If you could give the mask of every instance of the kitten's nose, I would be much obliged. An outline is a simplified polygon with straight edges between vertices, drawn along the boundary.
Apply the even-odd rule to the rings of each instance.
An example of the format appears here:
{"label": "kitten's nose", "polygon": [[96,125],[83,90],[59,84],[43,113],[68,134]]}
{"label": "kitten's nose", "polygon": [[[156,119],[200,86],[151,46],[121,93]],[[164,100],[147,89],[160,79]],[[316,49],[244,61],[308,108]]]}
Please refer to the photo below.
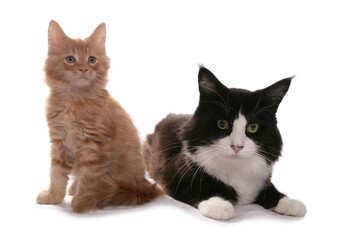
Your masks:
{"label": "kitten's nose", "polygon": [[84,72],[88,71],[88,68],[84,67],[80,67],[79,70],[80,71],[83,73],[86,73]]}
{"label": "kitten's nose", "polygon": [[244,148],[242,147],[244,146],[240,146],[230,145],[230,146],[235,152],[236,153],[237,153]]}

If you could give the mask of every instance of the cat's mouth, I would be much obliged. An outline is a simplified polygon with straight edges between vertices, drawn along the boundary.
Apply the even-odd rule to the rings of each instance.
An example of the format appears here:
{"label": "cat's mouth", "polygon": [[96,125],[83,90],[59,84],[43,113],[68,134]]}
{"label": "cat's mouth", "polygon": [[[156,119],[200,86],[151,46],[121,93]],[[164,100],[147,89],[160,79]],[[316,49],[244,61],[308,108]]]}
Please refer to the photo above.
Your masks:
{"label": "cat's mouth", "polygon": [[84,80],[87,80],[89,78],[88,74],[84,73],[80,73],[82,74],[79,74],[78,79],[82,80],[80,79]]}
{"label": "cat's mouth", "polygon": [[242,159],[242,157],[237,154],[232,154],[234,155],[230,156],[231,159],[236,160]]}
{"label": "cat's mouth", "polygon": [[226,152],[228,153],[224,153],[224,157],[229,160],[232,161],[236,161],[236,162],[240,161],[244,161],[251,158],[255,156],[256,154],[251,152],[247,153],[248,152],[237,152],[239,153],[231,152]]}
{"label": "cat's mouth", "polygon": [[84,72],[86,73],[82,73],[78,74],[77,79],[80,81],[82,81],[88,84],[90,84],[95,77],[95,74],[88,72]]}
{"label": "cat's mouth", "polygon": [[83,74],[79,74],[71,81],[71,85],[76,88],[84,88],[89,87],[92,83],[92,79],[93,79],[89,74],[85,73]]}

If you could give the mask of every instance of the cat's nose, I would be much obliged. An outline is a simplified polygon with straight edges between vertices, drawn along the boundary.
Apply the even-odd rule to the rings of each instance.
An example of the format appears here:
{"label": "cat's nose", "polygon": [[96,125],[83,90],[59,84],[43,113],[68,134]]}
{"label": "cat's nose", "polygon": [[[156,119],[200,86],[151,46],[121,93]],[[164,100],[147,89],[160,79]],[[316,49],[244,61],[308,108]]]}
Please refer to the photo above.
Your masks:
{"label": "cat's nose", "polygon": [[84,67],[80,67],[79,70],[80,71],[83,73],[86,73],[84,72],[88,71],[88,68]]}
{"label": "cat's nose", "polygon": [[243,146],[230,145],[230,146],[235,152],[236,153],[237,153],[244,148],[243,147]]}

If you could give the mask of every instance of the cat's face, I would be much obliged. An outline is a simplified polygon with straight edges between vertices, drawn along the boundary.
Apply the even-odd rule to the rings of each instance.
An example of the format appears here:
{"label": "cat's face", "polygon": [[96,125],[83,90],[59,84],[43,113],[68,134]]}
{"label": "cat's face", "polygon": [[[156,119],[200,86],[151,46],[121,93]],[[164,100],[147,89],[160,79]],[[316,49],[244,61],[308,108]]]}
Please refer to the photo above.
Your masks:
{"label": "cat's face", "polygon": [[202,67],[199,73],[199,78],[200,100],[199,105],[191,120],[187,123],[182,132],[182,138],[187,143],[190,154],[197,154],[201,157],[209,158],[210,156],[229,161],[238,162],[257,157],[262,157],[267,163],[271,164],[277,160],[281,153],[282,145],[282,139],[277,127],[276,112],[281,101],[288,89],[290,84],[291,78],[282,80],[267,88],[253,92],[240,89],[229,89],[220,83],[210,71]]}
{"label": "cat's face", "polygon": [[79,39],[73,39],[66,36],[60,26],[55,21],[51,21],[49,26],[48,35],[48,39],[49,47],[48,56],[45,67],[47,84],[52,88],[67,89],[87,89],[95,85],[104,87],[106,83],[106,77],[109,66],[109,59],[106,54],[105,47],[106,28],[104,23],[99,25],[90,37],[83,40]]}

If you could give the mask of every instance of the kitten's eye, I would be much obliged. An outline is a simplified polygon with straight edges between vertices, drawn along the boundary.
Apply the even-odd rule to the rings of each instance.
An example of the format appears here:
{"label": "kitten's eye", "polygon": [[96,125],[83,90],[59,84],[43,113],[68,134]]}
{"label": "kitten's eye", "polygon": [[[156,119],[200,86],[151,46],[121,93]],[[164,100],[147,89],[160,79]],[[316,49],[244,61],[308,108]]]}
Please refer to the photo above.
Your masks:
{"label": "kitten's eye", "polygon": [[217,124],[219,128],[223,130],[228,129],[229,125],[228,121],[224,120],[218,120]]}
{"label": "kitten's eye", "polygon": [[92,64],[96,63],[96,58],[92,56],[91,55],[88,59],[88,61],[91,65]]}
{"label": "kitten's eye", "polygon": [[75,57],[73,56],[69,56],[65,58],[66,62],[70,64],[77,62],[76,61]]}
{"label": "kitten's eye", "polygon": [[248,132],[252,133],[256,133],[258,131],[259,127],[260,126],[256,123],[252,123],[248,125],[247,130]]}

